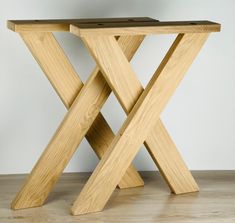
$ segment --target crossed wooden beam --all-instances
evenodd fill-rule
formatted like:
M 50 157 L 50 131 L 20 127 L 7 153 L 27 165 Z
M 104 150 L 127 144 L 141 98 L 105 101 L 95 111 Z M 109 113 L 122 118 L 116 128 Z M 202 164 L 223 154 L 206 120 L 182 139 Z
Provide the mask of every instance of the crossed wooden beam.
M 183 22 L 160 22 L 155 19 L 145 18 L 90 19 L 70 20 L 48 20 L 34 21 L 26 20 L 8 21 L 8 28 L 19 33 L 34 57 L 37 61 L 68 110 L 66 115 L 43 153 L 24 184 L 12 203 L 12 209 L 19 209 L 40 206 L 44 203 L 83 138 L 86 137 L 96 154 L 101 160 L 82 190 L 72 207 L 72 213 L 76 215 L 99 211 L 103 209 L 117 185 L 121 188 L 130 188 L 144 185 L 142 178 L 131 163 L 143 142 L 169 187 L 173 193 L 178 194 L 198 191 L 198 186 L 184 162 L 160 119 L 160 115 L 170 98 L 207 38 L 210 32 L 220 31 L 220 24 L 207 21 Z M 144 89 L 135 74 L 129 62 L 147 34 L 160 34 L 162 33 L 177 33 L 178 35 L 154 74 L 146 88 Z M 51 31 L 69 31 L 82 39 L 97 65 L 84 85 L 53 35 Z M 112 90 L 128 117 L 115 136 L 108 124 L 100 112 L 103 105 L 109 96 Z

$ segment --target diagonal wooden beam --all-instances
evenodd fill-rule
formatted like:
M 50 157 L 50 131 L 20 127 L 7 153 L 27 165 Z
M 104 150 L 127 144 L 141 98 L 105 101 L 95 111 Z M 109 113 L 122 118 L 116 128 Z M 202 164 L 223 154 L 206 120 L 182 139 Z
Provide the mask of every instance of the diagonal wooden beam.
M 159 118 L 154 127 L 150 132 L 144 143 L 148 151 L 159 170 L 173 193 L 179 194 L 198 191 L 199 190 L 198 186 L 190 172 L 163 124 Z M 140 82 L 129 66 L 129 75 L 127 75 L 126 70 L 127 62 L 116 44 L 110 44 L 109 48 L 105 45 L 109 53 L 109 57 L 113 60 L 106 61 L 106 56 L 103 52 L 104 45 L 102 45 L 103 41 L 102 37 L 98 38 L 87 37 L 83 39 L 87 46 L 90 50 L 94 58 L 101 68 L 103 74 L 126 113 L 127 114 L 129 113 L 144 90 Z M 114 58 L 119 58 L 121 53 L 123 61 L 117 60 Z M 122 66 L 125 59 L 125 66 Z
M 105 120 L 99 112 L 100 108 L 109 95 L 110 89 L 106 82 L 97 68 L 93 72 L 93 78 L 90 79 L 84 88 L 80 91 L 82 84 L 71 65 L 51 33 L 38 33 L 36 34 L 21 34 L 24 40 L 44 71 L 68 109 L 70 107 L 75 96 L 79 91 L 80 99 L 75 102 L 69 111 L 70 116 L 66 115 L 65 119 L 44 152 L 22 188 L 12 203 L 12 209 L 19 209 L 38 206 L 43 204 L 49 193 L 52 189 L 80 141 L 91 125 L 94 120 L 94 123 L 87 134 L 88 140 L 100 158 L 104 153 L 114 137 L 114 135 Z M 143 181 L 133 166 L 129 167 L 124 178 L 120 181 L 119 186 L 123 188 L 133 186 L 138 186 L 143 185 Z M 125 44 L 121 46 L 124 53 L 127 57 L 130 60 L 143 40 L 143 36 L 137 36 L 133 38 L 132 46 Z M 102 100 L 94 101 L 100 95 Z M 80 114 L 86 114 L 81 119 Z M 75 124 L 80 122 L 80 126 Z M 119 39 L 121 41 L 124 36 Z M 71 127 L 71 136 L 70 134 Z
M 159 118 L 162 111 L 199 51 L 207 38 L 209 34 L 179 34 L 147 86 L 144 92 L 143 92 L 110 146 L 86 184 L 73 206 L 72 211 L 73 215 L 85 214 L 91 212 L 101 211 L 107 202 L 119 181 L 134 158 L 140 147 Z M 108 37 L 100 36 L 92 38 L 86 38 L 86 42 L 89 46 L 98 63 L 105 76 L 111 76 L 111 73 L 118 75 L 124 70 L 126 75 L 131 78 L 133 72 L 130 65 L 121 52 L 113 36 Z
M 49 32 L 33 32 L 27 33 L 20 33 L 22 38 L 52 85 L 68 110 L 69 108 L 76 97 L 82 88 L 83 84 L 81 80 L 63 51 L 59 44 L 56 40 L 53 34 Z M 97 155 L 99 159 L 100 159 L 115 136 L 112 130 L 100 112 L 99 114 L 88 132 L 86 136 L 89 143 Z M 129 169 L 128 167 L 127 173 L 120 182 L 118 186 L 121 188 L 125 188 L 143 186 L 144 183 L 141 177 L 132 164 Z M 122 44 L 122 48 L 130 61 L 131 59 L 141 43 L 145 37 L 139 36 L 132 38 L 132 49 L 126 44 Z

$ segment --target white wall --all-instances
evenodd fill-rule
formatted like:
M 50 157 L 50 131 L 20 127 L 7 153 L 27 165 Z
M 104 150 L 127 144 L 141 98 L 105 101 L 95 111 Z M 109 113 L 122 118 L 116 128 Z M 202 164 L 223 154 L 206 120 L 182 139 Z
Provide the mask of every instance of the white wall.
M 216 0 L 180 0 L 176 1 L 170 0 L 127 0 L 123 1 L 103 0 L 72 0 L 68 1 L 64 0 L 0 0 L 0 137 L 0 174 L 21 173 L 29 172 L 38 158 L 65 114 L 66 110 L 19 36 L 15 33 L 6 29 L 6 19 L 42 19 L 65 18 L 104 17 L 137 16 L 147 16 L 162 20 L 210 20 L 222 23 L 222 32 L 212 34 L 192 66 L 179 88 L 163 113 L 162 117 L 171 135 L 190 169 L 235 169 L 235 48 L 235 0 L 220 1 Z M 132 62 L 134 68 L 142 82 L 146 84 L 172 41 L 174 36 L 148 36 Z M 62 33 L 56 35 L 82 78 L 86 80 L 88 74 L 94 66 L 93 61 L 79 39 L 71 34 Z M 84 140 L 65 171 L 89 171 L 93 169 L 98 161 L 88 143 Z M 117 131 L 125 117 L 124 113 L 113 95 L 104 106 L 103 112 L 113 129 Z M 146 151 L 142 148 L 135 160 L 136 167 L 142 170 L 155 170 L 154 165 Z

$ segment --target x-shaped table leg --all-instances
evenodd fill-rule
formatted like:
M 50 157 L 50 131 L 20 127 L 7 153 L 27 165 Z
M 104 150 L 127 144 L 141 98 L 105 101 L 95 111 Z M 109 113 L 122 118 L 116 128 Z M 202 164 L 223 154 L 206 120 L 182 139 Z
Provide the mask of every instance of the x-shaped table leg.
M 13 208 L 19 208 L 37 206 L 42 204 L 58 179 L 63 169 L 66 165 L 79 143 L 94 120 L 103 104 L 110 92 L 109 86 L 105 82 L 105 81 L 101 76 L 101 74 L 97 75 L 99 73 L 97 69 L 79 94 L 58 130 L 32 172 L 25 185 L 13 203 Z M 167 134 L 162 134 L 162 137 L 158 140 L 168 139 L 165 141 L 170 141 Z M 80 128 L 83 123 L 85 119 L 87 125 L 81 129 Z M 81 118 L 76 120 L 76 114 L 81 114 Z M 94 104 L 89 105 L 88 101 L 94 101 Z M 93 114 L 87 118 L 86 113 Z M 72 145 L 65 144 L 72 141 Z M 123 41 L 124 45 L 128 41 Z M 52 159 L 52 164 L 48 161 Z M 157 139 L 154 137 L 153 141 Z M 84 113 L 86 117 L 83 117 Z M 153 154 L 153 156 L 157 154 Z
M 120 49 L 111 43 L 108 49 L 107 44 L 101 44 L 108 41 L 100 38 L 85 37 L 83 40 L 101 69 L 103 74 L 123 108 L 127 115 L 130 112 L 144 90 L 139 80 L 131 69 L 129 64 L 125 63 L 119 64 L 115 58 L 121 58 L 120 53 Z M 187 167 L 163 124 L 160 119 L 159 119 L 150 132 L 144 143 L 153 160 L 173 193 L 179 194 L 198 191 L 199 189 L 195 181 Z M 133 36 L 128 36 L 125 41 L 131 43 Z M 106 61 L 106 55 L 113 56 L 113 60 Z
M 59 135 L 59 130 L 57 132 L 31 173 L 21 190 L 12 203 L 12 209 L 19 209 L 38 206 L 42 205 L 62 172 L 77 146 L 79 140 L 76 136 L 82 132 L 81 139 L 85 133 L 88 141 L 92 146 L 99 158 L 101 158 L 111 143 L 115 135 L 114 134 L 101 114 L 101 113 L 92 117 L 85 117 L 83 124 L 87 122 L 89 126 L 85 129 L 77 129 L 74 133 L 75 143 L 69 132 L 65 132 L 63 136 L 65 138 L 54 137 Z M 44 32 L 40 33 L 36 32 L 37 33 L 21 33 L 21 36 L 45 73 L 67 108 L 70 108 L 76 97 L 81 90 L 83 85 L 81 81 L 72 66 L 69 62 L 64 53 L 55 39 L 52 33 L 48 33 Z M 109 96 L 110 90 L 98 69 L 96 68 L 93 73 L 98 77 L 92 83 L 93 90 L 89 87 L 88 94 L 91 98 L 91 105 L 99 93 L 102 94 L 104 100 Z M 133 165 L 130 165 L 125 175 L 119 183 L 119 187 L 123 188 L 141 186 L 145 184 Z M 119 43 L 129 61 L 137 50 L 143 39 L 143 36 L 139 36 L 132 39 L 132 44 L 126 43 L 123 41 L 123 37 L 120 38 Z M 85 98 L 83 103 L 89 104 L 89 98 Z M 72 140 L 70 144 L 62 140 Z M 73 148 L 69 151 L 71 143 Z M 97 115 L 97 117 L 92 125 L 93 120 Z M 80 112 L 75 116 L 79 117 Z M 102 87 L 104 87 L 103 93 L 102 91 Z
M 83 214 L 91 212 L 101 211 L 107 202 L 118 183 L 135 156 L 142 143 L 149 137 L 149 133 L 154 130 L 154 126 L 159 118 L 162 111 L 186 72 L 207 38 L 209 34 L 179 34 L 163 60 L 147 86 L 143 93 L 134 91 L 131 100 L 137 100 L 136 94 L 141 95 L 132 109 L 128 107 L 125 102 L 126 92 L 126 84 L 122 87 L 123 82 L 130 78 L 130 83 L 135 80 L 133 70 L 120 49 L 113 36 L 84 37 L 84 40 L 100 68 L 107 81 L 114 91 L 126 111 L 131 110 L 126 120 L 107 151 L 86 184 L 73 206 L 72 211 L 73 215 Z M 119 77 L 120 74 L 125 74 L 126 78 Z M 128 88 L 133 88 L 130 84 Z M 125 94 L 119 93 L 123 91 Z M 170 156 L 172 154 L 165 154 Z

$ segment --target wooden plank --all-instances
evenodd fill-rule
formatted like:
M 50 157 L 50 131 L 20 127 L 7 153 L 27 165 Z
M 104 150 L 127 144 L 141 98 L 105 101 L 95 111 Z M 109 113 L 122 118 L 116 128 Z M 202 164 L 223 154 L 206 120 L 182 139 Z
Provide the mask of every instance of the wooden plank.
M 32 33 L 20 33 L 20 35 L 23 40 L 48 79 L 64 104 L 68 108 L 70 107 L 78 94 L 82 90 L 83 84 L 75 70 L 57 41 L 52 33 L 46 32 L 34 32 L 36 33 L 30 32 Z
M 140 22 L 148 22 L 157 21 L 157 20 L 147 17 L 125 17 L 121 18 L 101 18 L 85 19 L 87 18 L 81 19 L 62 19 L 64 20 L 59 19 L 51 20 L 8 20 L 7 23 L 7 27 L 11 30 L 17 32 L 43 32 L 62 31 L 69 31 L 69 25 L 73 23 L 80 24 L 88 24 L 97 23 L 95 24 L 104 23 L 113 23 Z
M 177 148 L 163 124 L 160 119 L 159 119 L 150 132 L 146 139 L 144 144 L 157 167 L 173 194 L 182 194 L 196 192 L 200 190 L 194 178 L 188 168 Z
M 21 33 L 21 36 L 39 64 L 66 107 L 69 108 L 83 85 L 79 77 L 60 46 L 54 37 L 52 33 L 46 33 Z M 100 112 L 88 132 L 86 136 L 87 139 L 90 144 L 99 158 L 101 158 L 115 136 L 112 130 Z M 123 189 L 124 188 L 143 186 L 144 182 L 134 166 L 131 165 L 126 174 L 120 182 L 118 186 Z M 131 37 L 131 41 L 126 42 L 120 39 L 120 45 L 129 61 L 130 61 L 145 37 L 142 36 Z
M 105 121 L 101 114 L 96 117 L 102 104 L 109 95 L 110 89 L 103 78 L 95 76 L 102 76 L 97 67 L 93 72 L 93 84 L 91 78 L 86 87 L 82 89 L 79 94 L 81 99 L 76 99 L 61 125 L 52 139 L 47 148 L 34 168 L 21 190 L 12 203 L 12 209 L 19 209 L 38 206 L 42 205 L 71 157 L 77 146 L 92 123 L 95 120 L 90 132 L 88 132 L 87 137 L 92 146 L 99 157 L 103 155 L 110 143 L 115 136 Z M 79 78 L 72 78 L 75 75 L 75 71 L 69 72 L 74 69 L 62 52 L 62 50 L 54 38 L 52 34 L 28 34 L 22 36 L 32 53 L 36 58 L 47 76 L 53 83 L 54 87 L 63 100 L 67 108 L 69 108 L 73 94 L 72 90 L 68 98 L 69 90 L 64 88 L 70 87 L 70 78 L 77 83 L 78 89 L 82 84 Z M 133 166 L 130 166 L 124 178 L 120 181 L 119 186 L 122 188 L 133 186 L 139 186 L 143 185 L 143 181 Z M 132 41 L 136 44 L 121 46 L 128 59 L 131 59 L 144 37 L 134 37 Z M 95 94 L 97 98 L 99 94 L 102 99 L 96 103 L 94 102 Z M 84 112 L 85 116 L 81 117 Z M 67 73 L 67 76 L 62 76 Z M 51 47 L 47 48 L 49 44 Z M 88 102 L 90 98 L 91 103 Z
M 43 153 L 27 179 L 21 190 L 13 201 L 11 207 L 14 209 L 19 209 L 31 207 L 41 206 L 58 180 L 64 169 L 74 153 L 76 151 L 77 147 L 83 138 L 98 114 L 102 106 L 107 99 L 111 91 L 109 87 L 103 79 L 101 73 L 97 76 L 95 72 L 84 86 L 80 92 L 60 125 Z
M 193 174 L 200 183 L 203 189 L 198 197 L 194 194 L 190 194 L 186 196 L 170 196 L 165 192 L 164 183 L 161 183 L 161 176 L 154 171 L 144 171 L 140 174 L 144 177 L 146 184 L 144 188 L 125 191 L 115 191 L 114 195 L 116 199 L 112 199 L 112 203 L 109 210 L 97 214 L 93 214 L 76 217 L 69 216 L 67 209 L 71 204 L 71 197 L 76 196 L 77 192 L 81 190 L 91 173 L 64 173 L 53 194 L 53 199 L 46 205 L 42 208 L 38 208 L 25 211 L 15 212 L 9 211 L 8 205 L 17 188 L 25 177 L 25 174 L 9 175 L 0 175 L 0 203 L 1 223 L 174 223 L 235 223 L 235 207 L 234 203 L 235 199 L 235 170 L 225 170 L 213 171 L 193 171 Z M 197 158 L 198 162 L 202 161 Z
M 208 21 L 178 21 L 180 22 L 170 21 L 163 22 L 155 21 L 145 22 L 121 23 L 110 23 L 76 24 L 72 24 L 69 31 L 76 35 L 81 37 L 85 36 L 98 35 L 113 35 L 117 36 L 126 35 L 136 35 L 159 34 L 164 34 L 187 33 L 195 33 L 216 32 L 220 32 L 220 24 Z
M 125 18 L 106 18 L 84 19 L 76 19 L 54 20 L 7 20 L 7 27 L 13 31 L 18 32 L 42 32 L 63 31 L 67 31 L 71 30 L 71 32 L 75 33 L 80 36 L 91 34 L 98 35 L 102 30 L 102 34 L 111 35 L 140 35 L 166 33 L 176 33 L 199 32 L 216 32 L 220 30 L 220 24 L 213 22 L 204 20 L 200 21 L 166 21 L 160 22 L 154 19 L 146 17 L 129 17 Z M 72 24 L 71 28 L 68 27 Z
M 78 75 L 69 61 L 64 52 L 54 37 L 52 33 L 40 32 L 35 33 L 22 33 L 20 34 L 22 38 L 28 47 L 34 57 L 46 75 L 48 79 L 68 110 L 72 103 L 80 91 L 83 85 Z M 88 141 L 99 158 L 101 158 L 104 153 L 115 136 L 112 130 L 108 125 L 106 121 L 100 113 L 89 130 L 86 136 Z M 139 174 L 136 170 L 134 166 L 131 165 L 126 174 L 120 182 L 118 186 L 121 188 L 135 187 L 145 185 Z M 125 44 L 122 43 L 121 47 L 124 51 L 129 60 L 132 58 L 142 41 L 144 37 L 138 37 L 132 38 L 132 43 Z
M 155 163 L 166 181 L 172 192 L 179 194 L 198 191 L 199 190 L 198 186 L 187 167 L 170 137 L 160 119 L 156 123 L 153 130 L 150 133 L 144 143 Z M 83 38 L 87 46 L 90 50 L 97 63 L 103 69 L 102 71 L 106 79 L 126 113 L 129 114 L 131 110 L 144 90 L 140 82 L 137 78 L 133 71 L 131 73 L 130 68 L 127 76 L 126 72 L 126 66 L 122 66 L 118 63 L 113 62 L 120 54 L 120 49 L 116 47 L 111 48 L 109 57 L 113 58 L 108 63 L 106 60 L 101 47 L 103 40 L 102 38 L 95 38 L 97 39 L 91 38 Z M 131 36 L 127 36 L 123 42 L 119 41 L 119 45 L 127 44 L 127 45 L 131 44 Z M 115 72 L 118 70 L 118 74 Z
M 144 92 L 143 92 L 110 146 L 86 184 L 72 207 L 72 213 L 75 215 L 84 214 L 92 212 L 101 211 L 107 202 L 119 181 L 134 158 L 140 147 L 159 118 L 162 111 L 186 72 L 207 38 L 209 34 L 179 34 L 147 86 Z M 103 73 L 108 68 L 103 68 L 106 66 L 114 71 L 109 71 L 106 75 L 108 76 L 110 72 L 114 72 L 118 75 L 120 72 L 120 67 L 124 67 L 126 74 L 131 76 L 132 70 L 129 63 L 127 62 L 115 41 L 114 37 L 96 37 L 95 39 L 87 38 L 86 43 L 90 45 L 93 55 L 99 54 L 97 61 Z M 112 57 L 113 51 L 119 54 L 117 58 Z M 102 53 L 93 50 L 96 45 Z M 105 58 L 105 62 L 101 65 L 101 61 Z M 114 65 L 110 67 L 109 63 Z M 115 66 L 117 62 L 119 66 Z

